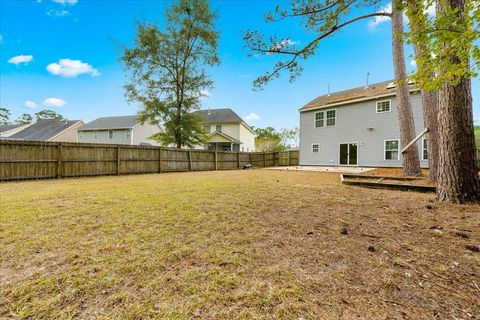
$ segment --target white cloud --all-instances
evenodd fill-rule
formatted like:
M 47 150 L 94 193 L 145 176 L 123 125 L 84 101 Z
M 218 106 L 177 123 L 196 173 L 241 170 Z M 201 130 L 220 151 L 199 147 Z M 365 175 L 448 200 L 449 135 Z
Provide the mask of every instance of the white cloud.
M 51 98 L 46 99 L 43 101 L 43 105 L 47 107 L 61 107 L 65 105 L 66 103 L 67 102 L 63 100 L 58 98 L 53 97 Z
M 24 107 L 31 109 L 33 109 L 37 107 L 37 104 L 35 102 L 27 100 L 27 101 L 24 102 Z
M 23 63 L 27 64 L 33 60 L 33 56 L 31 55 L 19 55 L 13 57 L 8 60 L 8 63 L 12 63 L 13 64 L 18 65 L 22 63 Z
M 410 63 L 411 66 L 415 68 L 417 67 L 417 65 L 416 60 L 412 60 Z
M 70 5 L 74 5 L 79 1 L 77 0 L 52 0 L 53 2 L 58 3 L 64 5 L 68 4 Z
M 203 99 L 201 98 L 206 98 L 210 97 L 211 93 L 209 91 L 205 90 L 201 90 L 200 93 L 200 98 Z
M 47 17 L 48 16 L 55 17 L 63 17 L 71 15 L 69 14 L 71 13 L 67 10 L 53 10 L 51 9 L 46 12 Z
M 46 67 L 47 71 L 54 75 L 59 75 L 65 77 L 75 77 L 82 74 L 91 74 L 92 76 L 96 76 L 100 75 L 97 69 L 93 68 L 90 64 L 82 62 L 81 60 L 62 59 L 57 63 L 51 63 Z
M 253 113 L 251 113 L 247 116 L 245 118 L 246 120 L 251 121 L 256 121 L 260 120 L 260 116 L 255 113 L 251 112 Z
M 390 17 L 384 16 L 378 16 L 371 20 L 368 25 L 369 25 L 370 28 L 375 28 L 379 25 L 385 22 L 390 21 Z M 383 7 L 380 8 L 379 12 L 387 13 L 391 13 L 392 11 L 392 5 L 390 2 Z

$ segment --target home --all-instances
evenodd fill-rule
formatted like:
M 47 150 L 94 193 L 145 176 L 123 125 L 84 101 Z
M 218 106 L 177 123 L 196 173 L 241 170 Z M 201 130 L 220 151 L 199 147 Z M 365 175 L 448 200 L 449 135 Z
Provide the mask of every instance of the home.
M 351 166 L 402 167 L 399 123 L 397 115 L 397 104 L 395 84 L 392 80 L 320 96 L 299 109 L 300 115 L 300 165 L 330 165 Z M 410 85 L 411 100 L 413 111 L 416 134 L 422 132 L 424 128 L 421 97 L 421 92 Z M 428 158 L 426 140 L 424 135 L 417 143 L 422 167 L 428 167 Z
M 76 142 L 76 130 L 84 124 L 82 120 L 68 120 L 64 119 L 60 120 L 56 119 L 45 119 L 30 125 L 26 126 L 21 130 L 9 136 L 7 139 L 15 140 L 38 141 L 72 142 Z
M 2 138 L 9 137 L 18 132 L 30 126 L 30 124 L 8 124 L 4 125 L 0 125 L 0 138 Z
M 78 142 L 83 143 L 125 144 L 130 145 L 152 145 L 157 146 L 161 144 L 149 138 L 154 134 L 158 133 L 162 130 L 160 126 L 146 122 L 142 124 L 137 115 L 130 115 L 128 116 L 122 116 L 104 117 L 98 118 L 86 124 L 79 128 L 77 133 L 78 137 Z
M 227 108 L 217 109 L 200 110 L 193 112 L 202 118 L 205 131 L 208 135 L 208 141 L 206 145 L 197 147 L 197 149 L 217 150 L 226 151 L 241 151 L 250 152 L 255 151 L 255 134 L 252 128 L 239 116 L 231 109 Z

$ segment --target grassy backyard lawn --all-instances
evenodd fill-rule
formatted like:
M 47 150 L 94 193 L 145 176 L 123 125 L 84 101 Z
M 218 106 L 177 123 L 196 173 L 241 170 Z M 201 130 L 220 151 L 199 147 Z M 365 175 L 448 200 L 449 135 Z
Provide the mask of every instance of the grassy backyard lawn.
M 480 205 L 458 206 L 435 204 L 431 194 L 364 189 L 339 185 L 338 174 L 254 170 L 245 171 L 182 173 L 38 181 L 0 184 L 0 318 L 61 319 L 75 318 L 126 319 L 340 319 L 477 319 L 480 314 L 480 253 L 474 251 L 480 244 Z

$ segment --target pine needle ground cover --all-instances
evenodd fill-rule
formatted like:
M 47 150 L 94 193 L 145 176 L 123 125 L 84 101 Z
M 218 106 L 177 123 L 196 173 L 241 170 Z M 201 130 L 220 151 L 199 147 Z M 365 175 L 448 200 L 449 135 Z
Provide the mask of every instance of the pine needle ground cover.
M 338 174 L 325 173 L 252 170 L 162 174 L 37 181 L 0 184 L 0 318 L 15 319 L 324 319 L 415 319 L 476 318 L 480 313 L 480 205 L 454 206 L 434 203 L 433 195 L 398 191 L 372 190 L 340 185 Z

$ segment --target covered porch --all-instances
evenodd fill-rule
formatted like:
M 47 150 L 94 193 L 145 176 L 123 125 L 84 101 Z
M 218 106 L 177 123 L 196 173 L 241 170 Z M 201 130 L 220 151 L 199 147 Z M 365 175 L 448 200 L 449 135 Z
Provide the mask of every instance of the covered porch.
M 208 142 L 205 146 L 205 149 L 209 150 L 226 151 L 233 151 L 237 152 L 240 151 L 240 146 L 241 142 L 238 140 L 224 133 L 216 131 L 208 135 Z

